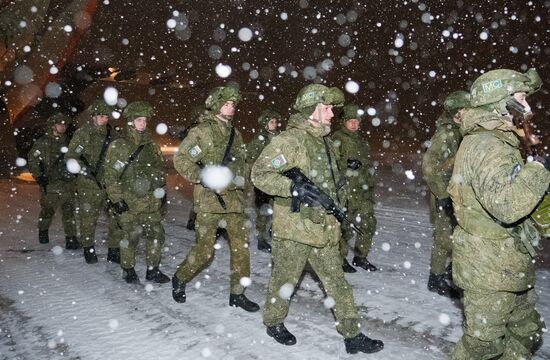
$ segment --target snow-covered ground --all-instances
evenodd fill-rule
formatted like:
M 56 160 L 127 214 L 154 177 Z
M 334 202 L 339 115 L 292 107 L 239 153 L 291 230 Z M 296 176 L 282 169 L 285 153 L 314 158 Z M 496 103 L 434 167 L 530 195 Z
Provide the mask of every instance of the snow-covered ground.
M 0 224 L 0 359 L 133 359 L 314 359 L 446 359 L 461 334 L 462 314 L 460 304 L 426 291 L 431 240 L 431 229 L 426 202 L 414 180 L 387 171 L 380 179 L 377 208 L 378 230 L 370 260 L 383 270 L 373 273 L 359 272 L 345 276 L 353 284 L 356 301 L 363 317 L 363 329 L 369 336 L 383 340 L 386 346 L 382 352 L 370 355 L 346 355 L 342 338 L 335 330 L 333 317 L 323 304 L 324 295 L 311 276 L 306 275 L 292 303 L 286 325 L 297 336 L 298 344 L 291 347 L 280 345 L 266 335 L 260 313 L 248 313 L 228 306 L 229 255 L 227 243 L 222 239 L 212 264 L 189 285 L 187 303 L 179 304 L 172 301 L 170 285 L 146 284 L 143 247 L 138 258 L 137 271 L 144 285 L 128 285 L 122 280 L 120 267 L 105 262 L 106 248 L 104 244 L 97 246 L 100 262 L 94 265 L 85 265 L 81 251 L 65 251 L 60 221 L 56 218 L 50 231 L 50 244 L 42 245 L 37 242 L 38 187 L 32 183 L 0 181 L 0 201 L 4 204 Z M 185 228 L 190 202 L 183 196 L 189 192 L 175 186 L 182 181 L 172 174 L 169 189 L 170 204 L 165 224 L 167 238 L 162 269 L 171 276 L 194 241 L 194 233 Z M 257 251 L 252 239 L 251 250 L 252 285 L 246 292 L 250 298 L 263 304 L 270 271 L 270 255 Z M 550 320 L 550 270 L 542 268 L 538 271 L 539 311 Z M 534 359 L 550 359 L 550 336 L 546 332 L 545 343 Z M 103 217 L 97 231 L 98 239 L 104 239 L 107 232 Z

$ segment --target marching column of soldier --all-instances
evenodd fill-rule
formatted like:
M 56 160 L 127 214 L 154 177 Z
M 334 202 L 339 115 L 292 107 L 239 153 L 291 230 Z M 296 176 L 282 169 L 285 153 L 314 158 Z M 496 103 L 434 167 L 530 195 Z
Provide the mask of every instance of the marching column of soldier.
M 347 104 L 340 89 L 312 83 L 298 93 L 284 131 L 282 115 L 267 108 L 258 118 L 259 130 L 251 144 L 245 145 L 241 134 L 232 123 L 241 96 L 238 90 L 228 86 L 216 87 L 209 94 L 194 126 L 186 133 L 174 158 L 175 171 L 194 185 L 193 202 L 196 241 L 172 278 L 172 298 L 180 304 L 186 302 L 186 285 L 208 265 L 214 254 L 218 227 L 223 226 L 230 248 L 230 305 L 254 313 L 261 307 L 243 293 L 250 282 L 249 230 L 245 214 L 245 185 L 255 190 L 257 249 L 271 253 L 273 265 L 262 316 L 268 335 L 281 344 L 294 345 L 298 340 L 284 325 L 292 295 L 280 291 L 285 284 L 296 287 L 307 264 L 316 273 L 327 296 L 336 300 L 332 312 L 348 353 L 371 353 L 383 350 L 383 342 L 363 335 L 351 286 L 343 275 L 357 271 L 355 266 L 371 272 L 378 269 L 367 259 L 376 227 L 374 212 L 375 172 L 368 143 L 359 135 L 362 114 L 356 104 Z M 490 71 L 475 79 L 469 91 L 457 91 L 448 95 L 423 159 L 422 172 L 430 191 L 430 208 L 434 231 L 427 289 L 443 296 L 464 298 L 464 334 L 452 352 L 451 359 L 530 359 L 540 344 L 544 323 L 536 308 L 534 259 L 539 239 L 550 236 L 550 160 L 529 125 L 532 115 L 527 97 L 540 89 L 543 83 L 534 68 L 522 73 L 506 69 Z M 140 100 L 129 104 L 122 113 L 127 126 L 121 134 L 109 124 L 114 109 L 98 99 L 89 107 L 90 123 L 77 130 L 70 143 L 65 133 L 72 119 L 58 112 L 47 120 L 47 134 L 37 140 L 29 153 L 28 166 L 40 188 L 39 243 L 49 243 L 48 229 L 57 207 L 61 207 L 67 250 L 82 249 L 86 264 L 98 263 L 95 236 L 97 219 L 104 212 L 108 220 L 107 261 L 120 263 L 126 283 L 140 282 L 134 267 L 140 235 L 146 239 L 146 280 L 162 283 L 171 281 L 160 269 L 165 234 L 161 218 L 166 201 L 165 176 L 160 148 L 153 140 L 148 125 L 154 115 L 153 106 Z M 231 179 L 220 189 L 203 176 L 211 168 L 224 169 Z M 347 260 L 348 248 L 353 250 L 352 265 Z M 66 164 L 73 159 L 78 165 L 76 171 Z M 80 236 L 77 241 L 77 220 Z

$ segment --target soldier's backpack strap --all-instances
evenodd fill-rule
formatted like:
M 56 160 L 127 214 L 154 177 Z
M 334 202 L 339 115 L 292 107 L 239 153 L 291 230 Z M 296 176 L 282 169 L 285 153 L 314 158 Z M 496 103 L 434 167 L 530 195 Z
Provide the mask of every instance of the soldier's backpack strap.
M 126 162 L 126 164 L 124 168 L 119 176 L 119 180 L 120 180 L 128 168 L 133 162 L 137 157 L 142 150 L 144 148 L 145 144 L 141 144 L 128 158 Z
M 107 124 L 107 133 L 103 142 L 102 148 L 97 162 L 96 163 L 94 173 L 96 177 L 99 172 L 100 168 L 105 156 L 107 148 L 112 141 L 111 132 L 111 128 L 110 124 Z
M 345 183 L 343 183 L 337 182 L 335 176 L 332 165 L 332 159 L 330 153 L 330 149 L 327 142 L 326 137 L 323 137 L 323 141 L 329 164 L 329 167 L 335 188 L 336 192 L 336 197 L 339 204 L 340 202 L 339 196 L 338 192 L 340 189 Z M 338 165 L 337 162 L 336 165 L 339 171 Z

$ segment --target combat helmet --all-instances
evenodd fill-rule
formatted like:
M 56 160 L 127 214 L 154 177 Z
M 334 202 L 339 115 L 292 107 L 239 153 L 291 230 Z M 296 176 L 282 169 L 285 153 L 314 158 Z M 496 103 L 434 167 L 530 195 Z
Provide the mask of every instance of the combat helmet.
M 127 106 L 124 110 L 123 115 L 129 123 L 130 122 L 139 117 L 146 117 L 149 121 L 155 113 L 152 107 L 148 102 L 144 101 L 136 101 L 127 105 Z
M 475 80 L 471 87 L 471 107 L 483 107 L 489 110 L 496 110 L 501 114 L 508 114 L 506 103 L 513 94 L 519 92 L 524 92 L 529 95 L 534 93 L 540 89 L 542 85 L 542 80 L 535 69 L 531 68 L 524 74 L 513 70 L 505 69 L 499 69 L 490 71 L 482 75 Z
M 58 124 L 63 124 L 67 126 L 71 125 L 72 123 L 72 119 L 67 115 L 59 112 L 50 116 L 46 121 L 46 125 L 50 128 L 55 125 Z
M 102 100 L 95 100 L 88 108 L 87 110 L 90 114 L 91 116 L 102 115 L 106 115 L 110 117 L 112 117 L 112 113 L 114 109 L 114 107 L 108 105 Z
M 348 104 L 344 106 L 343 106 L 342 110 L 340 114 L 340 120 L 344 123 L 348 120 L 352 119 L 356 119 L 360 121 L 361 121 L 362 114 L 359 111 L 359 107 L 355 104 Z
M 452 116 L 454 116 L 458 110 L 470 107 L 470 94 L 466 91 L 456 91 L 449 94 L 446 98 L 443 104 L 444 109 Z
M 317 104 L 322 103 L 326 105 L 332 105 L 338 107 L 343 106 L 345 100 L 343 92 L 339 89 L 335 87 L 330 88 L 321 84 L 311 84 L 302 88 L 298 94 L 293 108 L 301 113 L 310 114 L 314 111 Z
M 228 101 L 233 101 L 236 106 L 241 101 L 241 96 L 238 89 L 230 86 L 223 87 L 217 87 L 211 90 L 205 102 L 205 108 L 210 111 L 214 113 L 218 113 L 222 106 Z
M 281 114 L 275 111 L 269 109 L 265 109 L 260 115 L 257 120 L 261 127 L 264 128 L 270 120 L 274 118 L 278 120 L 280 122 L 282 118 Z

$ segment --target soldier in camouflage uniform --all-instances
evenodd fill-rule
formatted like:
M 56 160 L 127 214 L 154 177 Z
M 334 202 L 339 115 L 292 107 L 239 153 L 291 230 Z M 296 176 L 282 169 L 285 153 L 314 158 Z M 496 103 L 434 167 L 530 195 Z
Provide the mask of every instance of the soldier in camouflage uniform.
M 169 277 L 162 273 L 159 268 L 165 235 L 162 219 L 161 208 L 166 197 L 165 188 L 165 174 L 160 147 L 156 144 L 147 128 L 147 122 L 153 117 L 153 108 L 146 102 L 138 101 L 129 104 L 124 111 L 123 116 L 127 122 L 126 135 L 110 143 L 106 156 L 103 179 L 106 187 L 107 195 L 111 202 L 113 211 L 118 214 L 117 218 L 122 234 L 120 245 L 121 266 L 126 283 L 138 283 L 139 279 L 134 269 L 136 250 L 141 234 L 146 238 L 146 280 L 162 283 L 170 282 Z
M 533 221 L 534 221 L 539 229 L 540 235 L 546 238 L 550 238 L 550 197 L 548 194 L 550 191 L 550 189 L 548 189 L 546 194 L 542 202 L 541 202 L 533 213 L 532 216 Z M 550 163 L 547 159 L 545 165 L 550 164 Z
M 66 237 L 66 249 L 75 250 L 81 248 L 76 236 L 75 209 L 74 205 L 75 199 L 75 176 L 67 170 L 65 156 L 69 139 L 65 133 L 72 120 L 61 112 L 51 116 L 46 122 L 47 130 L 46 134 L 36 141 L 29 153 L 28 165 L 29 169 L 40 188 L 40 212 L 38 226 L 40 243 L 49 243 L 48 231 L 57 207 L 61 207 L 64 230 Z
M 352 263 L 368 271 L 377 271 L 376 267 L 366 259 L 372 246 L 372 239 L 375 233 L 376 225 L 376 219 L 374 215 L 374 185 L 375 181 L 374 176 L 375 169 L 370 158 L 370 147 L 367 141 L 361 138 L 359 133 L 361 116 L 360 117 L 358 105 L 350 104 L 343 107 L 340 117 L 343 127 L 332 134 L 332 140 L 338 148 L 340 154 L 339 169 L 344 172 L 348 180 L 349 188 L 348 200 L 346 206 L 348 215 L 362 231 L 364 235 L 356 234 L 356 238 Z M 357 270 L 351 266 L 346 259 L 349 243 L 355 233 L 350 226 L 342 226 L 342 237 L 340 243 L 340 251 L 342 256 L 344 272 L 353 273 Z
M 195 228 L 196 242 L 180 265 L 172 280 L 174 301 L 182 303 L 186 300 L 185 287 L 213 258 L 217 227 L 224 223 L 229 240 L 231 270 L 230 279 L 230 305 L 252 312 L 259 311 L 259 306 L 247 298 L 244 293 L 250 274 L 250 265 L 247 230 L 245 226 L 244 205 L 244 178 L 247 172 L 246 162 L 246 150 L 240 133 L 231 123 L 237 105 L 241 98 L 238 90 L 231 87 L 217 87 L 211 91 L 205 103 L 207 111 L 198 125 L 190 130 L 174 157 L 174 165 L 179 174 L 194 184 L 194 208 L 197 214 Z M 230 184 L 224 189 L 214 189 L 209 185 L 212 179 L 201 177 L 201 172 L 215 168 L 229 169 L 232 176 Z
M 443 296 L 456 297 L 457 293 L 447 282 L 446 265 L 447 259 L 451 256 L 452 244 L 452 234 L 456 221 L 454 217 L 451 198 L 447 192 L 447 187 L 451 177 L 454 164 L 454 159 L 462 138 L 460 132 L 461 110 L 469 106 L 469 93 L 465 91 L 457 91 L 450 94 L 444 102 L 444 111 L 436 122 L 436 132 L 430 140 L 430 145 L 423 157 L 422 164 L 423 177 L 429 187 L 431 193 L 430 200 L 430 210 L 431 220 L 434 227 L 429 279 L 428 284 L 428 289 Z
M 95 250 L 95 231 L 98 218 L 105 208 L 106 202 L 106 192 L 103 184 L 104 160 L 108 146 L 114 140 L 119 137 L 117 133 L 109 124 L 109 120 L 114 109 L 105 104 L 103 100 L 97 100 L 87 109 L 91 116 L 91 123 L 85 125 L 76 131 L 69 145 L 69 150 L 66 157 L 75 159 L 80 164 L 80 171 L 77 178 L 77 185 L 78 213 L 80 224 L 80 240 L 84 250 L 85 263 L 92 264 L 98 261 Z M 121 234 L 116 232 L 120 229 L 115 219 L 111 219 L 111 214 L 108 214 L 109 228 L 107 239 L 108 249 L 107 261 L 120 263 L 119 243 Z
M 272 254 L 273 260 L 272 275 L 269 283 L 263 318 L 268 334 L 281 344 L 292 345 L 296 343 L 296 339 L 286 328 L 283 322 L 289 312 L 290 294 L 283 289 L 289 284 L 296 286 L 308 261 L 319 278 L 327 294 L 335 300 L 334 312 L 337 330 L 344 336 L 346 351 L 350 353 L 380 351 L 383 347 L 383 342 L 369 338 L 360 332 L 360 321 L 350 284 L 346 281 L 342 267 L 342 258 L 339 251 L 340 227 L 338 220 L 320 205 L 320 187 L 334 200 L 338 199 L 336 175 L 339 171 L 336 162 L 340 156 L 328 136 L 333 115 L 332 106 L 343 106 L 344 96 L 339 89 L 317 84 L 305 86 L 298 94 L 294 108 L 298 112 L 290 116 L 287 129 L 274 139 L 266 146 L 253 166 L 251 177 L 256 187 L 274 197 Z M 286 177 L 283 172 L 297 167 L 312 180 L 316 187 Z M 291 206 L 293 199 L 300 202 L 299 212 L 293 212 Z
M 282 118 L 280 114 L 274 111 L 268 109 L 263 112 L 258 119 L 260 130 L 253 140 L 247 146 L 247 161 L 251 167 L 267 144 L 271 142 L 272 138 L 280 133 L 282 125 Z M 257 246 L 259 251 L 271 252 L 271 231 L 273 198 L 254 186 L 254 202 L 256 213 L 256 220 Z
M 520 139 L 526 135 L 522 130 L 515 127 L 509 112 L 509 103 L 514 99 L 524 107 L 529 107 L 525 97 L 541 88 L 542 81 L 534 69 L 530 69 L 524 74 L 510 70 L 501 69 L 487 72 L 474 81 L 471 88 L 471 108 L 464 112 L 460 129 L 464 137 L 455 158 L 453 174 L 447 191 L 451 196 L 457 223 L 453 234 L 452 265 L 454 283 L 464 290 L 464 335 L 457 344 L 452 354 L 453 360 L 490 359 L 530 359 L 539 342 L 544 324 L 536 310 L 535 271 L 533 258 L 536 254 L 533 245 L 537 240 L 537 232 L 529 215 L 543 197 L 550 183 L 550 173 L 542 158 L 524 164 L 520 152 Z

